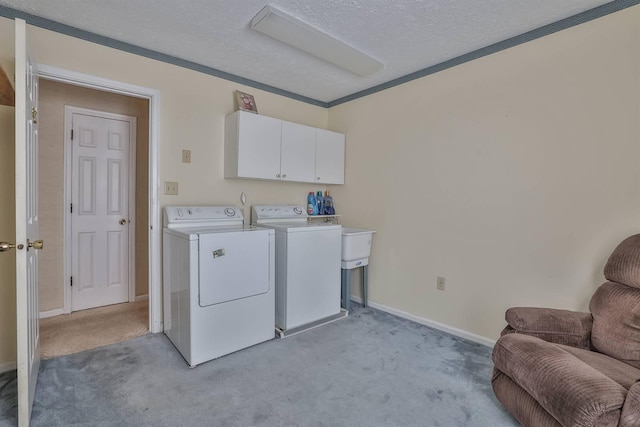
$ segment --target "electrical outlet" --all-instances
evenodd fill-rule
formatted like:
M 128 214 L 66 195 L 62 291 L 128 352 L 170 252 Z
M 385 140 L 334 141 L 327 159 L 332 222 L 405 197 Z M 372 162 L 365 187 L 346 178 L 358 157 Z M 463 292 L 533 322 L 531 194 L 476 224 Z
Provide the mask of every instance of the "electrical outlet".
M 189 150 L 183 149 L 182 152 L 182 162 L 185 163 L 191 163 L 191 151 Z
M 178 195 L 178 182 L 173 182 L 165 181 L 165 189 L 164 194 L 167 195 Z
M 444 291 L 445 289 L 445 281 L 446 281 L 445 277 L 437 276 L 437 289 L 440 290 Z

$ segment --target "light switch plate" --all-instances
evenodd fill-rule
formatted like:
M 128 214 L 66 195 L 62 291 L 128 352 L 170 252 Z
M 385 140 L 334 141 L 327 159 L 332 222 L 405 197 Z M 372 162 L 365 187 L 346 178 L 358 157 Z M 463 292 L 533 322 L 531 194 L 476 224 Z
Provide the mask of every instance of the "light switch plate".
M 178 182 L 173 182 L 165 181 L 165 189 L 164 194 L 167 195 L 178 195 Z

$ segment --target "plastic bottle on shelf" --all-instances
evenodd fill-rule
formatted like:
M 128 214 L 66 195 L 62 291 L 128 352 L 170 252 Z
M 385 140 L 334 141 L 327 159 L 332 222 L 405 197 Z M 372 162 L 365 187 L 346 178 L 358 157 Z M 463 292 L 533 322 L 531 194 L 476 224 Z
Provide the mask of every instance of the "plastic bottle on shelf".
M 307 200 L 307 214 L 310 215 L 316 215 L 318 214 L 317 205 L 317 201 L 316 197 L 313 192 L 309 192 Z
M 323 215 L 335 215 L 335 211 L 332 198 L 329 194 L 328 190 L 325 191 L 325 195 L 323 198 L 323 205 L 324 203 L 323 211 Z
M 322 191 L 318 191 L 316 194 L 317 212 L 318 215 L 323 215 L 324 213 L 324 199 L 322 193 Z

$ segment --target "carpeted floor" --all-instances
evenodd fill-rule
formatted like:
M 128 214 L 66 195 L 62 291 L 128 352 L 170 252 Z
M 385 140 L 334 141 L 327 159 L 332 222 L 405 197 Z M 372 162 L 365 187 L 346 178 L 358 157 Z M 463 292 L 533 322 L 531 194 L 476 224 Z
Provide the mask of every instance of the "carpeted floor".
M 275 339 L 190 369 L 166 337 L 161 334 L 148 335 L 90 351 L 43 361 L 33 409 L 33 426 L 372 426 L 513 426 L 517 425 L 494 398 L 490 385 L 492 365 L 488 348 L 373 309 L 356 307 L 348 318 L 282 340 Z M 13 425 L 15 421 L 15 373 L 0 375 L 0 425 Z
M 119 304 L 74 312 L 40 320 L 41 355 L 43 359 L 72 354 L 127 340 L 148 333 L 148 300 L 143 300 L 132 303 Z

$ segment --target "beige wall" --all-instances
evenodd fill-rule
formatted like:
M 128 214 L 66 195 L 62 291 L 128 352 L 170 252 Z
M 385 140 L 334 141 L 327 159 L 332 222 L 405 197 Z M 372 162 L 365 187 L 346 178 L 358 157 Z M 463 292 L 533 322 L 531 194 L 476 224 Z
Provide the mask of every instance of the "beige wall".
M 148 155 L 149 113 L 148 100 L 119 95 L 42 79 L 40 85 L 40 122 L 39 127 L 40 147 L 40 235 L 47 244 L 47 250 L 42 252 L 40 260 L 39 284 L 40 312 L 64 308 L 64 287 L 69 282 L 63 277 L 64 269 L 64 211 L 64 139 L 65 105 L 73 106 L 132 116 L 137 118 L 136 155 L 136 262 L 135 268 L 136 295 L 144 295 L 148 293 Z
M 14 180 L 8 178 L 14 176 L 15 171 L 14 162 L 14 117 L 15 107 L 0 106 L 0 169 L 4 178 L 0 180 L 0 226 L 0 241 L 14 242 L 15 236 L 15 213 L 13 209 L 15 202 Z M 3 372 L 2 365 L 15 361 L 16 351 L 15 303 L 16 299 L 15 288 L 15 251 L 0 253 L 0 372 Z
M 330 109 L 329 128 L 347 133 L 346 185 L 334 189 L 334 201 L 346 224 L 379 230 L 374 239 L 369 282 L 371 301 L 494 339 L 504 325 L 504 309 L 514 305 L 542 306 L 586 310 L 591 294 L 603 280 L 602 269 L 610 252 L 621 239 L 639 230 L 640 199 L 640 66 L 640 5 L 586 24 Z M 445 292 L 436 290 L 437 275 L 447 277 Z

